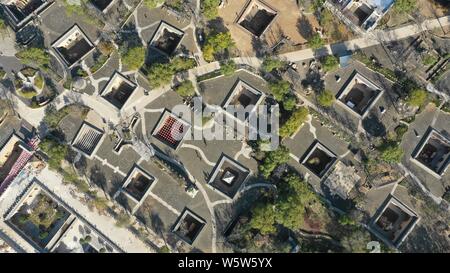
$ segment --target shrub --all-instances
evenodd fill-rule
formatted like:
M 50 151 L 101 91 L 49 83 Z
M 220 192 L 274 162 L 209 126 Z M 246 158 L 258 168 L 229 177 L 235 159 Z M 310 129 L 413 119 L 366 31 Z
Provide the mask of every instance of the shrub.
M 411 91 L 406 99 L 406 103 L 410 105 L 410 106 L 419 107 L 420 107 L 426 102 L 427 98 L 427 93 L 426 91 L 422 89 L 416 88 Z
M 136 70 L 140 69 L 143 65 L 145 61 L 145 56 L 146 52 L 144 47 L 140 46 L 141 47 L 136 47 L 130 48 L 125 52 L 121 55 L 122 64 L 124 65 L 131 70 Z
M 189 97 L 195 95 L 195 92 L 194 87 L 191 81 L 187 80 L 183 82 L 180 85 L 175 88 L 176 93 L 183 97 Z
M 275 168 L 276 168 L 280 165 L 285 163 L 289 161 L 290 155 L 288 148 L 284 146 L 280 146 L 277 150 L 267 152 L 265 157 L 262 163 L 259 167 L 259 171 L 261 172 L 264 177 L 268 178 L 271 174 Z
M 222 74 L 226 76 L 230 76 L 230 75 L 234 74 L 235 71 L 237 67 L 235 62 L 232 60 L 230 60 L 222 64 L 220 69 Z
M 305 107 L 300 107 L 293 112 L 291 116 L 281 128 L 280 127 L 279 133 L 281 138 L 287 137 L 291 135 L 296 132 L 301 125 L 305 122 L 309 113 L 308 109 Z
M 269 73 L 276 69 L 283 68 L 281 67 L 285 66 L 285 62 L 282 61 L 277 59 L 271 58 L 265 58 L 262 64 L 262 70 Z
M 339 66 L 339 59 L 333 55 L 328 55 L 322 59 L 322 65 L 325 72 L 330 72 L 336 70 Z
M 221 2 L 220 0 L 202 0 L 201 3 L 201 11 L 204 16 L 208 19 L 215 19 L 218 15 L 218 8 Z
M 386 143 L 381 146 L 380 149 L 381 152 L 380 159 L 387 163 L 392 164 L 399 163 L 401 160 L 403 156 L 404 152 L 400 146 L 396 143 L 390 142 L 391 143 Z
M 48 68 L 50 64 L 50 57 L 48 53 L 43 49 L 34 47 L 30 47 L 22 50 L 16 53 L 16 57 L 26 64 L 34 64 L 44 69 Z
M 209 35 L 206 39 L 206 42 L 203 48 L 203 51 L 204 59 L 209 62 L 213 61 L 215 58 L 214 54 L 215 55 L 231 48 L 234 47 L 235 44 L 231 36 L 230 32 L 220 32 L 222 33 L 213 34 Z
M 396 0 L 393 7 L 395 12 L 402 14 L 409 14 L 413 12 L 416 8 L 416 0 Z
M 274 82 L 269 84 L 269 89 L 270 87 L 271 92 L 277 101 L 283 101 L 284 97 L 290 92 L 290 83 L 284 80 L 280 80 L 282 81 Z
M 324 46 L 324 41 L 318 33 L 316 33 L 309 39 L 308 43 L 310 47 L 314 50 L 316 50 Z
M 283 101 L 283 108 L 288 111 L 291 111 L 296 107 L 297 103 L 297 99 L 295 95 L 286 95 Z
M 331 91 L 327 90 L 324 90 L 318 94 L 316 98 L 319 105 L 323 107 L 331 107 L 333 104 L 335 100 L 335 98 Z

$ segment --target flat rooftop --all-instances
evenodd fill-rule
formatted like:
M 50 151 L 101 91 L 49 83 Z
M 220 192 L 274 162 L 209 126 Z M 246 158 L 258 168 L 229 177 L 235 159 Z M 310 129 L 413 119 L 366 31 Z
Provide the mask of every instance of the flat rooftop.
M 184 36 L 184 32 L 181 30 L 163 21 L 162 20 L 153 37 L 150 42 L 150 46 L 151 46 L 168 55 L 172 55 L 181 42 Z
M 267 4 L 262 1 L 256 0 L 251 0 L 244 8 L 240 17 L 237 22 L 240 26 L 255 36 L 258 37 L 262 36 L 269 27 L 274 20 L 277 15 L 277 11 L 272 8 Z
M 94 45 L 84 33 L 79 26 L 75 24 L 75 25 L 68 30 L 53 43 L 52 46 L 64 62 L 69 68 L 71 67 L 81 60 L 94 49 Z
M 12 20 L 15 25 L 21 25 L 30 19 L 33 14 L 38 12 L 47 6 L 51 1 L 43 0 L 11 0 L 9 1 L 5 1 L 4 6 L 6 12 Z
M 104 136 L 104 132 L 87 122 L 83 122 L 77 134 L 73 140 L 72 145 L 74 148 L 90 158 L 94 155 L 96 151 L 99 147 L 102 140 Z
M 209 179 L 208 184 L 218 191 L 222 194 L 231 199 L 233 199 L 236 195 L 249 176 L 250 174 L 250 170 L 235 160 L 228 156 L 223 153 L 213 170 Z
M 372 107 L 377 100 L 379 99 L 383 92 L 378 86 L 373 83 L 366 77 L 359 73 L 360 72 L 355 71 L 344 86 L 340 92 L 337 97 L 338 101 L 342 103 L 348 109 L 360 116 L 365 116 Z
M 0 149 L 0 186 L 3 182 L 13 170 L 14 167 L 20 158 L 23 153 L 30 153 L 23 147 L 23 143 L 21 139 L 17 135 L 13 133 L 9 137 L 4 144 Z
M 377 236 L 384 241 L 393 246 L 398 247 L 412 230 L 419 220 L 418 215 L 404 204 L 398 199 L 391 195 L 390 195 L 380 208 L 378 212 L 374 217 L 369 225 L 369 229 Z
M 105 87 L 100 93 L 101 96 L 118 109 L 122 109 L 138 86 L 116 70 Z
M 424 167 L 436 174 L 442 176 L 450 164 L 450 139 L 437 131 L 436 129 L 430 128 L 421 141 L 413 154 L 413 158 L 418 162 Z
M 161 116 L 159 121 L 153 130 L 152 135 L 159 140 L 173 149 L 177 149 L 181 144 L 184 138 L 189 131 L 191 125 L 187 122 L 171 113 L 170 111 L 166 110 Z
M 318 177 L 321 178 L 326 174 L 337 160 L 337 156 L 327 148 L 318 141 L 315 141 L 308 150 L 303 157 L 303 159 L 301 162 L 305 167 Z
M 192 211 L 186 208 L 181 214 L 173 228 L 172 231 L 188 244 L 193 244 L 195 240 L 198 236 L 206 224 L 206 221 Z

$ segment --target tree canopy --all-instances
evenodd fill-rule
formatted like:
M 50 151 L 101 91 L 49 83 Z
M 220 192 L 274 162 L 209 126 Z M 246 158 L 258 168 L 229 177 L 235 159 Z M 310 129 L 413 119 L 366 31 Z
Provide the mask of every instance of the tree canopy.
M 122 54 L 121 59 L 123 64 L 131 70 L 135 70 L 140 69 L 143 65 L 145 61 L 145 56 L 146 52 L 144 47 L 142 46 L 140 47 L 136 47 L 130 48 L 125 52 Z
M 427 98 L 427 93 L 425 90 L 418 88 L 416 88 L 411 91 L 406 99 L 406 103 L 410 105 L 410 106 L 419 107 L 421 106 L 426 102 Z
M 296 132 L 301 125 L 305 122 L 309 113 L 308 109 L 305 107 L 299 107 L 294 111 L 290 117 L 285 123 L 284 125 L 280 127 L 279 134 L 282 138 L 290 136 L 295 132 Z
M 209 35 L 206 39 L 206 42 L 203 48 L 203 52 L 204 58 L 206 61 L 210 62 L 214 60 L 214 55 L 222 52 L 232 47 L 234 47 L 235 44 L 231 36 L 230 32 L 219 32 L 221 33 L 213 34 Z
M 215 19 L 218 15 L 218 8 L 221 2 L 220 0 L 202 0 L 201 3 L 201 11 L 204 16 L 208 19 Z
M 325 107 L 331 107 L 333 104 L 335 100 L 335 98 L 332 92 L 328 90 L 324 90 L 318 94 L 316 98 L 318 103 L 322 106 Z
M 408 14 L 413 12 L 417 7 L 416 5 L 417 1 L 415 0 L 396 0 L 394 4 L 394 9 L 397 13 Z
M 286 63 L 282 61 L 277 59 L 271 58 L 265 58 L 262 64 L 262 70 L 269 73 L 276 69 L 278 69 L 284 66 L 285 64 Z
M 329 55 L 325 57 L 324 57 L 321 62 L 324 70 L 326 72 L 330 72 L 336 70 L 339 66 L 339 59 L 333 55 Z
M 277 150 L 266 152 L 266 155 L 262 163 L 259 167 L 259 171 L 261 172 L 264 177 L 268 178 L 276 167 L 289 161 L 290 157 L 289 149 L 284 146 L 280 146 Z
M 386 143 L 380 147 L 381 155 L 380 157 L 384 162 L 392 164 L 399 163 L 401 160 L 403 156 L 404 152 L 402 148 L 396 143 Z
M 43 49 L 41 48 L 31 47 L 22 50 L 16 53 L 16 57 L 26 64 L 34 64 L 44 69 L 48 68 L 50 64 L 50 57 L 48 53 Z
M 175 90 L 179 95 L 183 97 L 187 97 L 195 95 L 195 92 L 194 87 L 191 81 L 187 80 L 183 82 L 180 85 L 175 88 Z
M 325 43 L 323 39 L 321 38 L 320 34 L 316 33 L 309 39 L 308 43 L 311 48 L 315 50 L 320 48 L 324 46 Z

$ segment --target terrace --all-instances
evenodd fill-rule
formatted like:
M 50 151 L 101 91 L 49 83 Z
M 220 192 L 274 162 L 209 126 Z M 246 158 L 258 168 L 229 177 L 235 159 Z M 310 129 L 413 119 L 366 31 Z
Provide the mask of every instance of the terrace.
M 102 140 L 104 136 L 104 132 L 90 124 L 85 121 L 81 126 L 77 134 L 72 142 L 72 146 L 78 151 L 90 158 L 94 155 L 99 147 Z
M 319 178 L 323 178 L 324 176 L 333 165 L 337 159 L 336 155 L 327 148 L 320 143 L 321 142 L 316 141 L 309 149 L 310 150 L 306 154 L 301 162 L 304 166 Z
M 39 249 L 49 249 L 53 238 L 57 238 L 56 234 L 64 231 L 67 227 L 67 223 L 70 221 L 71 215 L 68 211 L 48 194 L 36 185 L 27 191 L 25 196 L 21 201 L 17 209 L 10 218 L 7 219 L 8 223 L 24 237 Z
M 184 138 L 188 132 L 191 126 L 185 121 L 166 110 L 162 115 L 152 134 L 154 137 L 170 147 L 175 150 L 180 146 Z
M 98 232 L 95 228 L 79 219 L 77 219 L 71 223 L 71 224 L 52 249 L 51 252 L 58 253 L 114 253 L 121 252 L 116 246 L 105 237 Z
M 373 219 L 369 225 L 369 229 L 382 240 L 391 245 L 398 247 L 412 230 L 419 220 L 419 218 L 415 212 L 410 209 L 399 200 L 393 196 L 389 196 L 385 204 Z
M 122 189 L 124 193 L 133 199 L 138 203 L 142 201 L 149 192 L 152 186 L 156 182 L 155 178 L 147 173 L 137 166 L 135 166 L 124 183 Z
M 52 46 L 67 67 L 71 68 L 77 63 L 84 59 L 94 48 L 94 45 L 78 26 L 76 24 L 71 28 L 53 43 Z
M 31 18 L 35 14 L 39 13 L 44 9 L 51 4 L 51 1 L 43 0 L 9 0 L 11 1 L 6 1 L 3 5 L 5 11 L 8 16 L 15 27 L 19 28 L 26 24 Z
M 259 104 L 261 103 L 264 98 L 263 93 L 245 82 L 239 79 L 238 80 L 231 91 L 230 94 L 224 102 L 223 107 L 226 111 L 229 106 L 233 106 L 239 108 L 241 107 L 247 110 L 246 108 L 249 107 L 248 111 L 246 111 L 245 115 L 245 119 L 247 119 L 250 113 L 254 111 Z
M 430 128 L 428 132 L 424 137 L 418 147 L 417 151 L 413 154 L 413 158 L 424 167 L 431 171 L 434 175 L 442 176 L 448 167 L 450 163 L 450 140 L 435 130 Z
M 174 27 L 163 21 L 162 20 L 153 37 L 150 42 L 150 46 L 151 46 L 162 52 L 167 55 L 172 55 L 181 42 L 184 36 L 184 32 Z
M 105 88 L 101 91 L 100 95 L 118 109 L 122 109 L 138 86 L 131 81 L 121 73 L 116 71 L 112 76 Z
M 229 157 L 224 154 L 222 154 L 213 171 L 209 179 L 208 184 L 217 190 L 228 198 L 233 199 L 236 195 L 239 190 L 248 178 L 250 174 L 250 170 L 245 167 L 238 162 Z
M 276 17 L 278 12 L 261 1 L 253 0 L 248 3 L 248 4 L 244 9 L 241 16 L 238 18 L 237 22 L 240 26 L 253 35 L 257 37 L 261 37 L 270 26 Z
M 364 117 L 381 96 L 383 92 L 379 87 L 374 84 L 367 78 L 361 74 L 355 71 L 353 74 L 344 86 L 343 89 L 338 96 L 338 101 L 354 113 L 361 117 Z
M 180 216 L 172 230 L 177 235 L 188 244 L 193 244 L 195 240 L 198 236 L 206 224 L 205 220 L 200 217 L 188 209 L 186 207 L 184 211 Z
M 332 0 L 333 3 L 342 13 L 349 21 L 343 20 L 348 24 L 352 24 L 357 27 L 365 31 L 368 31 L 374 29 L 379 21 L 394 3 L 394 0 L 363 0 L 359 1 L 343 0 Z

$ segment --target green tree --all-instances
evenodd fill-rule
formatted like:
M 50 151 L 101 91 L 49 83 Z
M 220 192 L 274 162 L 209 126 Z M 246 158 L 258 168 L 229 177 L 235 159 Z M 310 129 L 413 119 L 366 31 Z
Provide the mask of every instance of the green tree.
M 325 43 L 324 44 L 324 40 L 321 38 L 320 34 L 316 33 L 309 39 L 308 43 L 310 47 L 314 50 L 316 50 L 323 47 Z
M 396 143 L 394 142 L 390 142 L 392 143 L 386 143 L 380 147 L 381 154 L 380 157 L 384 162 L 392 164 L 399 163 L 401 160 L 403 156 L 404 152 L 402 148 Z
M 237 67 L 235 62 L 232 60 L 230 60 L 226 62 L 221 64 L 221 68 L 220 69 L 222 74 L 226 76 L 229 76 L 233 75 Z
M 279 132 L 280 137 L 284 138 L 289 136 L 296 132 L 301 125 L 305 122 L 309 113 L 308 109 L 305 107 L 299 107 L 294 111 L 290 117 L 280 129 Z
M 418 7 L 416 6 L 417 0 L 396 0 L 394 4 L 394 11 L 401 14 L 410 14 Z
M 202 0 L 201 3 L 201 11 L 204 16 L 209 20 L 214 19 L 218 16 L 218 8 L 221 2 L 220 0 Z
M 164 0 L 144 0 L 143 3 L 144 5 L 150 9 L 156 8 L 158 5 L 164 3 Z
M 145 53 L 146 55 L 145 48 L 142 46 L 138 47 L 136 47 L 130 48 L 123 53 L 122 52 L 121 58 L 122 64 L 126 66 L 128 69 L 132 70 L 136 70 L 140 69 L 143 65 L 145 61 Z
M 195 62 L 193 59 L 180 57 L 177 57 L 172 59 L 169 63 L 155 63 L 146 69 L 147 71 L 147 76 L 149 81 L 153 88 L 157 88 L 170 83 L 173 77 L 176 73 L 190 69 L 195 67 Z
M 420 107 L 426 102 L 427 98 L 427 93 L 425 90 L 418 88 L 416 88 L 411 91 L 406 99 L 406 103 L 410 105 L 410 106 L 419 107 Z
M 330 72 L 336 70 L 339 66 L 339 59 L 333 55 L 328 55 L 322 59 L 322 65 L 325 72 Z
M 42 151 L 48 155 L 48 163 L 50 168 L 54 170 L 58 170 L 61 166 L 61 162 L 65 159 L 68 153 L 68 149 L 66 145 L 61 144 L 54 140 L 49 138 L 45 138 L 39 145 L 39 147 Z
M 249 224 L 252 229 L 256 229 L 263 235 L 272 234 L 276 232 L 275 221 L 275 216 L 274 205 L 269 203 L 270 204 L 259 204 L 254 208 L 252 210 L 252 217 Z
M 21 60 L 24 64 L 34 64 L 38 66 L 43 69 L 48 69 L 48 68 L 50 64 L 50 57 L 48 53 L 43 49 L 34 47 L 30 47 L 22 50 L 16 53 L 16 57 Z
M 276 168 L 280 165 L 285 163 L 289 161 L 290 157 L 290 153 L 287 147 L 283 146 L 279 146 L 277 150 L 267 152 L 265 157 L 262 163 L 259 167 L 259 171 L 261 172 L 264 177 L 268 178 L 271 174 L 275 168 Z
M 288 111 L 291 111 L 296 107 L 297 103 L 297 99 L 295 95 L 288 95 L 290 94 L 286 95 L 283 101 L 283 108 Z
M 324 90 L 318 94 L 316 98 L 319 105 L 323 107 L 331 107 L 333 104 L 335 100 L 335 98 L 331 91 L 327 90 Z
M 366 231 L 360 228 L 355 229 L 350 232 L 347 232 L 345 236 L 341 239 L 341 243 L 344 248 L 349 252 L 354 253 L 366 253 L 367 251 L 367 245 L 371 240 L 370 234 Z
M 273 70 L 281 68 L 284 66 L 285 66 L 285 62 L 282 61 L 277 59 L 271 58 L 265 58 L 262 64 L 262 70 L 268 73 L 273 71 Z
M 195 95 L 195 92 L 194 87 L 191 81 L 189 80 L 183 81 L 180 85 L 175 88 L 176 93 L 183 97 L 189 97 Z
M 270 87 L 271 92 L 277 101 L 283 101 L 284 97 L 290 92 L 290 84 L 288 81 L 282 80 L 281 81 L 273 82 L 269 84 L 269 89 Z
M 216 54 L 221 53 L 235 46 L 235 44 L 231 36 L 230 32 L 220 32 L 222 33 L 213 34 L 209 35 L 206 39 L 206 42 L 203 48 L 203 51 L 204 59 L 209 62 L 213 61 Z

